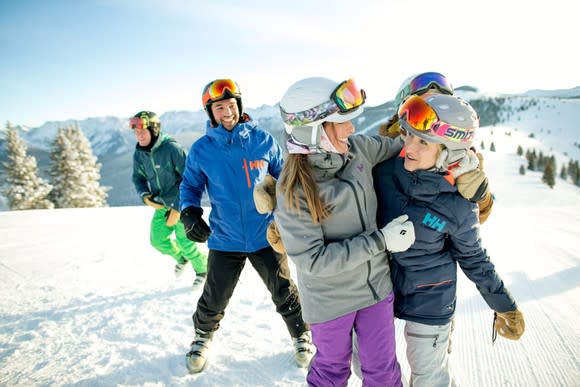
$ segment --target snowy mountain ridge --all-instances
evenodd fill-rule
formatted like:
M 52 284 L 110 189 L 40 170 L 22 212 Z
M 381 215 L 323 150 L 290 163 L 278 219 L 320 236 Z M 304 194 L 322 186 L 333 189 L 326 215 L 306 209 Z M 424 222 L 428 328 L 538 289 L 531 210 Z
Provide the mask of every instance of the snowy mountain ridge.
M 580 92 L 580 87 L 566 90 L 536 91 L 518 95 L 505 95 L 479 92 L 475 88 L 468 86 L 457 88 L 457 95 L 471 102 L 481 118 L 481 127 L 478 133 L 484 133 L 486 126 L 501 125 L 538 139 L 545 152 L 555 152 L 559 161 L 566 162 L 571 158 L 576 160 L 580 159 L 580 130 L 576 113 L 580 111 L 580 98 L 575 98 Z M 134 135 L 128 127 L 128 117 L 108 117 L 92 117 L 79 121 L 72 120 L 48 122 L 38 128 L 29 128 L 20 134 L 29 147 L 29 153 L 37 158 L 40 172 L 45 176 L 50 164 L 49 153 L 58 128 L 79 125 L 93 148 L 93 153 L 102 165 L 101 173 L 103 185 L 113 187 L 109 192 L 108 205 L 115 206 L 140 204 L 131 182 L 132 164 L 132 156 L 135 143 Z M 204 133 L 207 117 L 203 110 L 197 111 L 172 111 L 161 114 L 162 130 L 174 136 L 187 152 L 195 140 Z M 379 106 L 366 106 L 363 114 L 355 119 L 354 123 L 358 133 L 375 134 L 380 124 L 386 122 L 394 113 L 393 101 L 389 101 Z M 260 127 L 270 131 L 281 143 L 284 139 L 283 124 L 279 115 L 278 105 L 264 105 L 254 109 L 246 109 L 247 113 L 258 122 Z M 0 138 L 0 149 L 5 146 Z M 0 153 L 0 161 L 6 156 Z M 474 144 L 479 147 L 477 140 Z
M 79 125 L 93 147 L 94 154 L 99 157 L 104 157 L 111 152 L 118 154 L 132 149 L 134 145 L 133 133 L 128 128 L 128 121 L 130 117 L 119 117 L 107 116 L 105 117 L 91 117 L 81 120 L 50 121 L 36 128 L 24 128 L 22 136 L 29 145 L 44 150 L 49 150 L 58 128 Z M 576 101 L 567 99 L 580 98 L 580 87 L 562 90 L 532 90 L 522 94 L 507 95 L 499 94 L 482 93 L 477 91 L 465 91 L 461 89 L 475 89 L 470 87 L 458 88 L 457 94 L 469 101 L 474 100 L 489 104 L 496 100 L 502 100 L 511 101 L 503 108 L 508 113 L 510 104 L 516 110 L 519 103 L 522 107 L 531 99 L 539 101 L 540 105 L 550 106 L 554 109 L 558 109 L 557 105 L 570 103 L 574 106 Z M 204 110 L 196 111 L 169 111 L 160 115 L 162 130 L 170 134 L 187 133 L 204 133 L 207 117 Z M 273 131 L 281 131 L 283 127 L 279 114 L 278 105 L 263 105 L 255 109 L 249 108 L 245 110 L 252 118 L 258 121 L 264 126 L 264 121 L 270 121 L 273 125 L 269 128 Z M 394 111 L 391 100 L 383 104 L 376 107 L 366 107 L 372 111 L 378 109 L 385 112 L 384 116 L 386 121 Z M 364 125 L 357 130 L 364 131 Z M 509 114 L 502 119 L 510 119 Z M 489 124 L 483 121 L 482 126 Z

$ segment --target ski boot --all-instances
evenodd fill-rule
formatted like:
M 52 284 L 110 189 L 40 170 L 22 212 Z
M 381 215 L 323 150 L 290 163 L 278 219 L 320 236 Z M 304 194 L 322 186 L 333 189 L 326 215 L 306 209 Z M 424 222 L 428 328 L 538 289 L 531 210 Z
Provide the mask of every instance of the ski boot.
M 206 364 L 207 358 L 207 354 L 212 338 L 212 333 L 206 332 L 196 328 L 196 334 L 194 339 L 191 344 L 191 349 L 186 355 L 186 364 L 188 371 L 192 374 L 201 372 L 204 368 Z
M 312 336 L 311 331 L 304 331 L 298 338 L 292 338 L 295 350 L 295 355 L 294 353 L 296 364 L 301 368 L 308 368 L 316 351 L 316 349 L 312 342 Z

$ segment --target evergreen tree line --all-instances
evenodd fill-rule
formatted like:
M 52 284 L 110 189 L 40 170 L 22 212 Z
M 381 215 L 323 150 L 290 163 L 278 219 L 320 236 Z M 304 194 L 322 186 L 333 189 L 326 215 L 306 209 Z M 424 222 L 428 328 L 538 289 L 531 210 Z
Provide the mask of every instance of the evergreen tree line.
M 101 165 L 93 154 L 91 145 L 79 127 L 59 128 L 55 139 L 51 145 L 50 157 L 51 161 L 49 173 L 50 183 L 40 177 L 39 171 L 35 157 L 27 154 L 28 147 L 15 128 L 8 122 L 6 126 L 6 144 L 8 161 L 3 162 L 8 182 L 1 192 L 6 196 L 10 210 L 103 207 L 108 206 L 106 201 L 110 187 L 104 187 L 100 185 L 100 176 Z
M 557 167 L 554 155 L 546 156 L 540 151 L 538 152 L 534 149 L 530 150 L 528 149 L 525 153 L 525 157 L 527 161 L 527 168 L 523 165 L 520 166 L 519 173 L 524 176 L 526 170 L 537 171 L 543 171 L 542 180 L 545 183 L 552 189 L 556 183 Z M 578 160 L 574 160 L 570 159 L 567 166 L 563 164 L 560 170 L 559 176 L 562 180 L 566 181 L 570 180 L 575 186 L 580 186 L 580 170 Z M 522 147 L 518 145 L 517 152 L 518 156 L 524 156 L 524 151 Z

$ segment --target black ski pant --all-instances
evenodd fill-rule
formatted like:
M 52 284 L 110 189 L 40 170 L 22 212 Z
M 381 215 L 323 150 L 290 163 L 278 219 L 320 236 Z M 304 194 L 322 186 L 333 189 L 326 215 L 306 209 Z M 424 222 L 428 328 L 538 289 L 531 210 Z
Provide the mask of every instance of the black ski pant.
M 223 319 L 226 308 L 236 286 L 247 259 L 248 259 L 263 281 L 271 295 L 277 311 L 284 320 L 291 337 L 298 337 L 305 331 L 309 330 L 309 326 L 303 321 L 300 302 L 297 288 L 291 278 L 287 256 L 276 253 L 271 247 L 268 247 L 252 253 L 229 252 L 214 250 L 209 250 L 207 276 L 202 295 L 199 300 L 193 318 L 194 327 L 203 331 L 212 333 L 219 328 L 219 323 Z

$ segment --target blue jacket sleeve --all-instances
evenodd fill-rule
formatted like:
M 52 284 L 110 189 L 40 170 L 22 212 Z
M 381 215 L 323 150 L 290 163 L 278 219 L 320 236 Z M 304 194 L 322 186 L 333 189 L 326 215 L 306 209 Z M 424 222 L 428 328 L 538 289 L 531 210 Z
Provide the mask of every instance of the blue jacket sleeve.
M 508 290 L 504 287 L 504 283 L 495 270 L 495 265 L 491 262 L 486 250 L 482 247 L 479 232 L 479 224 L 475 207 L 467 211 L 461 211 L 461 216 L 469 211 L 468 216 L 458 217 L 458 219 L 465 219 L 458 222 L 459 226 L 456 232 L 450 235 L 451 251 L 465 275 L 475 284 L 478 290 L 490 308 L 497 312 L 504 312 L 511 311 L 516 309 L 516 303 Z M 470 202 L 468 205 L 472 207 L 477 205 Z
M 180 185 L 180 211 L 190 206 L 201 207 L 201 199 L 206 186 L 207 178 L 201 169 L 197 161 L 196 157 L 195 142 L 191 148 L 185 163 L 185 169 L 183 175 L 183 179 Z

